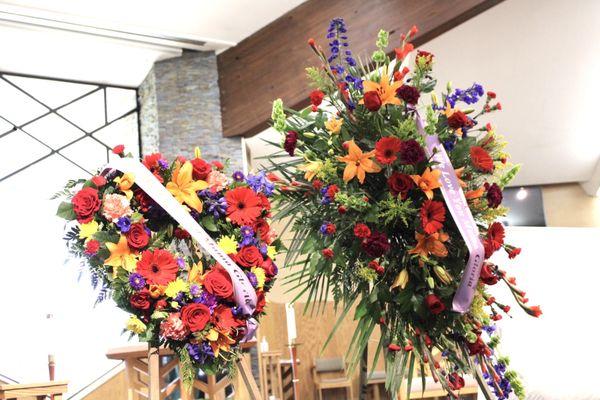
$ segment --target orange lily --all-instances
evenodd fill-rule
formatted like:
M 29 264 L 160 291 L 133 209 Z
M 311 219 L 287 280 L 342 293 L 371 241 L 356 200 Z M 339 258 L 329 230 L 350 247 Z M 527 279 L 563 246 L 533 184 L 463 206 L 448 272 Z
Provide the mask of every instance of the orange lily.
M 422 175 L 411 175 L 411 177 L 415 183 L 425 194 L 427 198 L 431 200 L 433 197 L 433 190 L 442 186 L 439 180 L 442 171 L 436 170 L 431 170 L 430 168 L 426 168 Z
M 467 185 L 462 179 L 462 177 L 465 167 L 460 167 L 462 168 L 455 169 L 455 173 L 459 184 L 461 188 L 466 188 L 467 186 Z
M 229 351 L 230 345 L 235 343 L 235 340 L 231 339 L 228 334 L 219 330 L 213 328 L 207 333 L 206 339 L 209 341 L 215 357 L 218 357 L 221 350 Z
M 367 173 L 376 173 L 381 171 L 381 167 L 371 159 L 375 154 L 375 150 L 365 153 L 363 153 L 359 146 L 352 140 L 345 143 L 348 145 L 348 155 L 343 157 L 337 157 L 338 161 L 346 162 L 346 165 L 343 176 L 343 180 L 347 183 L 355 177 L 358 177 L 359 183 L 363 184 Z
M 121 235 L 117 244 L 109 242 L 104 243 L 110 252 L 110 256 L 104 261 L 104 265 L 111 266 L 113 267 L 113 276 L 116 276 L 117 268 L 122 267 L 127 271 L 132 272 L 136 267 L 136 255 L 132 253 L 127 243 L 127 238 L 123 235 Z
M 478 198 L 482 197 L 485 191 L 485 189 L 483 186 L 475 190 L 465 192 L 465 198 L 468 200 L 478 199 Z
M 192 175 L 193 167 L 190 161 L 186 161 L 182 166 L 178 165 L 173 173 L 171 181 L 167 183 L 166 187 L 173 196 L 182 204 L 186 204 L 198 212 L 202 212 L 202 202 L 199 198 L 196 192 L 204 189 L 208 187 L 208 183 L 202 180 L 194 181 Z
M 384 67 L 381 75 L 380 82 L 366 81 L 363 82 L 363 91 L 364 93 L 372 91 L 376 91 L 380 97 L 382 106 L 388 104 L 400 105 L 401 101 L 396 95 L 396 90 L 402 86 L 402 81 L 395 81 L 390 84 L 390 79 L 387 72 L 387 67 Z M 364 104 L 364 100 L 360 100 L 360 104 Z
M 409 250 L 408 254 L 415 254 L 420 256 L 426 258 L 431 254 L 438 257 L 446 257 L 448 253 L 446 246 L 443 243 L 449 239 L 449 235 L 441 231 L 428 235 L 427 235 L 416 232 L 415 236 L 417 240 L 417 245 L 413 249 Z

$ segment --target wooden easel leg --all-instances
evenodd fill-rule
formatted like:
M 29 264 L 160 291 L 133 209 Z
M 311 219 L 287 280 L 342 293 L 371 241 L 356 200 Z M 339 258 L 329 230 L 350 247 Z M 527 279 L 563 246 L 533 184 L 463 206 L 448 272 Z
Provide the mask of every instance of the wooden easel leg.
M 252 374 L 251 369 L 247 362 L 243 358 L 239 358 L 236 364 L 239 372 L 247 388 L 251 400 L 263 400 L 259 390 Z
M 151 347 L 149 344 L 148 359 L 148 372 L 149 400 L 160 400 L 160 372 L 159 349 L 155 347 Z

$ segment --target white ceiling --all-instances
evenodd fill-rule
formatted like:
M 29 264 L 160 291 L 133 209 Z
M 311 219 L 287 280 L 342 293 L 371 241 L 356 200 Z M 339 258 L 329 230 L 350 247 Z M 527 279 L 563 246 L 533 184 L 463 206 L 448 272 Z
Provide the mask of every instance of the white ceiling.
M 240 0 L 200 1 L 180 0 L 161 1 L 155 0 L 106 0 L 102 1 L 54 0 L 10 0 L 0 2 L 0 11 L 34 16 L 116 30 L 205 41 L 205 49 L 221 51 L 236 44 L 305 0 L 263 0 L 252 2 L 250 9 L 248 1 Z M 100 38 L 69 32 L 28 27 L 21 24 L 0 22 L 0 70 L 137 87 L 155 61 L 180 55 L 180 50 L 162 46 L 134 43 L 114 39 Z
M 454 87 L 467 88 L 474 82 L 481 83 L 485 89 L 496 91 L 504 111 L 494 114 L 492 120 L 509 143 L 508 150 L 514 162 L 522 164 L 522 169 L 513 185 L 546 184 L 564 182 L 584 182 L 590 179 L 600 156 L 600 131 L 598 123 L 598 96 L 600 89 L 600 2 L 595 0 L 579 0 L 575 8 L 572 2 L 561 0 L 507 0 L 424 45 L 423 48 L 436 54 L 434 73 L 439 80 L 439 89 L 444 88 L 447 81 L 452 80 Z M 248 141 L 254 157 L 269 151 L 258 137 Z M 259 135 L 278 141 L 278 135 L 272 130 Z M 359 34 L 349 26 L 350 37 Z

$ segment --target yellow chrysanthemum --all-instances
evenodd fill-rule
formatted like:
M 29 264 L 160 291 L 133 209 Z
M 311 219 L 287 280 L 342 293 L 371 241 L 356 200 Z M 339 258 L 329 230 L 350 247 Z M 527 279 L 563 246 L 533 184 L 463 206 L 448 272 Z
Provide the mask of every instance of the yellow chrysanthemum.
M 97 232 L 99 228 L 99 223 L 94 220 L 93 220 L 89 222 L 81 225 L 80 228 L 79 238 L 82 239 L 89 239 Z
M 165 292 L 166 297 L 175 298 L 179 292 L 185 292 L 189 291 L 189 284 L 180 278 L 178 278 L 174 281 L 171 281 L 167 286 Z
M 231 236 L 223 236 L 218 240 L 218 244 L 221 249 L 227 254 L 232 254 L 237 252 L 237 241 L 236 241 L 234 236 L 233 235 Z
M 266 278 L 264 269 L 257 267 L 252 267 L 251 272 L 256 276 L 257 280 L 257 287 L 258 289 L 262 289 L 265 283 Z
M 276 247 L 274 246 L 267 246 L 267 256 L 272 259 L 273 259 L 276 257 L 277 253 Z
M 145 332 L 147 328 L 145 324 L 135 316 L 133 315 L 132 315 L 127 322 L 126 327 L 126 329 L 132 332 L 137 334 L 141 334 Z

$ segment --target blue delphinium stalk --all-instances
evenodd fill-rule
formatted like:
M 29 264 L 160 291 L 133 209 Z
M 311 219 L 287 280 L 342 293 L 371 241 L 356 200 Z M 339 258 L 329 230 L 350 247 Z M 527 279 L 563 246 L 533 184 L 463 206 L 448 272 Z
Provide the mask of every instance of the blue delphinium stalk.
M 343 18 L 335 18 L 330 21 L 327 36 L 331 41 L 329 42 L 330 54 L 328 61 L 332 70 L 339 76 L 341 80 L 353 85 L 356 90 L 362 90 L 362 78 L 354 76 L 344 66 L 344 64 L 350 67 L 355 67 L 357 64 L 349 47 L 347 31 Z
M 261 171 L 257 174 L 249 174 L 246 178 L 246 182 L 253 191 L 257 193 L 262 193 L 268 197 L 272 196 L 275 186 L 267 177 L 265 171 Z
M 129 283 L 130 285 L 134 290 L 138 291 L 142 289 L 146 286 L 146 282 L 144 278 L 141 274 L 137 273 L 132 273 L 129 277 Z
M 478 83 L 474 83 L 471 87 L 467 89 L 457 89 L 450 95 L 446 99 L 451 107 L 455 107 L 457 102 L 463 102 L 467 104 L 473 104 L 477 103 L 484 94 L 484 90 L 482 86 Z
M 191 359 L 200 364 L 204 363 L 209 359 L 214 357 L 214 353 L 211 347 L 208 343 L 204 342 L 200 344 L 187 343 L 186 348 L 189 354 Z

